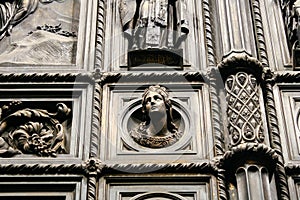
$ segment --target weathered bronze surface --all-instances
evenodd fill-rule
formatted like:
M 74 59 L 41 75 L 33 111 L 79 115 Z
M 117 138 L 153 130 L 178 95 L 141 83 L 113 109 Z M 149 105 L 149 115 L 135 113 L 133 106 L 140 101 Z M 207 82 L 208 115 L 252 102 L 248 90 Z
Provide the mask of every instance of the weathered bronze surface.
M 178 48 L 178 47 L 183 39 L 189 31 L 186 4 L 186 0 L 147 0 L 138 1 L 134 0 L 121 0 L 119 4 L 119 8 L 122 26 L 124 31 L 127 35 L 129 37 L 130 49 L 164 48 Z
M 129 51 L 128 54 L 128 67 L 134 67 L 144 65 L 147 67 L 151 66 L 160 65 L 171 66 L 175 66 L 182 67 L 183 65 L 183 53 L 182 49 L 173 50 L 169 49 L 170 50 L 162 49 L 149 49 L 145 50 L 141 50 Z
M 143 146 L 154 148 L 161 148 L 169 146 L 177 142 L 181 135 L 173 121 L 172 110 L 172 105 L 166 88 L 157 85 L 155 86 L 151 86 L 145 90 L 142 99 L 142 105 L 143 119 L 139 126 L 131 131 L 130 132 L 131 137 L 138 143 Z
M 254 0 L 250 1 L 238 0 L 223 1 L 201 0 L 1 0 L 0 5 L 0 199 L 27 200 L 47 199 L 90 200 L 214 200 L 259 199 L 276 200 L 300 199 L 300 86 L 299 59 L 299 0 Z

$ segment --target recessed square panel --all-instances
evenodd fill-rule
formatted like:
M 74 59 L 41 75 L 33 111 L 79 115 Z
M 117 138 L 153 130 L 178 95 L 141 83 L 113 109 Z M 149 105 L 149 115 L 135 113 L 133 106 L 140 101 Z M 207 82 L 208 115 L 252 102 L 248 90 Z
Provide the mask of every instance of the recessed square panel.
M 165 176 L 163 177 L 158 177 L 154 175 L 150 177 L 116 177 L 104 177 L 106 185 L 105 187 L 100 188 L 99 199 L 129 200 L 172 200 L 176 199 L 181 200 L 203 200 L 216 199 L 216 188 L 212 185 L 215 180 L 208 176 L 195 176 L 183 177 L 179 176 L 170 178 Z M 106 188 L 106 192 L 100 191 L 104 188 Z
M 0 89 L 1 94 L 0 103 L 0 107 L 2 111 L 0 118 L 1 129 L 1 151 L 0 156 L 3 163 L 10 163 L 13 158 L 14 163 L 21 162 L 25 160 L 35 162 L 43 160 L 51 159 L 51 162 L 79 159 L 78 161 L 85 160 L 88 153 L 83 144 L 89 145 L 89 128 L 86 124 L 91 123 L 92 96 L 92 88 L 86 83 L 55 83 L 47 84 L 31 83 L 30 85 L 27 83 L 2 83 Z
M 103 106 L 104 110 L 102 122 L 102 142 L 101 146 L 102 160 L 116 161 L 120 159 L 124 162 L 131 162 L 152 161 L 155 159 L 161 159 L 162 161 L 187 160 L 196 160 L 209 158 L 211 152 L 208 150 L 212 149 L 210 128 L 208 124 L 210 120 L 210 116 L 207 110 L 209 103 L 207 92 L 207 88 L 203 84 L 177 86 L 168 84 L 163 85 L 168 94 L 168 103 L 165 103 L 166 111 L 166 124 L 170 133 L 166 136 L 157 135 L 153 136 L 148 128 L 155 119 L 146 119 L 147 115 L 143 107 L 143 93 L 150 85 L 139 85 L 131 84 L 121 85 L 106 85 L 104 88 L 106 98 L 103 99 Z M 171 106 L 172 114 L 168 110 L 169 103 Z M 174 133 L 168 128 L 173 126 Z
M 85 181 L 83 177 L 77 176 L 22 176 L 1 176 L 0 187 L 1 185 L 0 194 L 0 200 L 38 200 L 42 199 L 47 200 L 78 200 L 85 199 L 85 195 L 86 189 L 83 185 Z
M 299 88 L 300 90 L 300 85 L 280 84 L 275 89 L 275 97 L 277 109 L 277 114 L 279 121 L 279 127 L 282 134 L 281 135 L 283 151 L 284 155 L 287 160 L 300 161 L 300 95 Z

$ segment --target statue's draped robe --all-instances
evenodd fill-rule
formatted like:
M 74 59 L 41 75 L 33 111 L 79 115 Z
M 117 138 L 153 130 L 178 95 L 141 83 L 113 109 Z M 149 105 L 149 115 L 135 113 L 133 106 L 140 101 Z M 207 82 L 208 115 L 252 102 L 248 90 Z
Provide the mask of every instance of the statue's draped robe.
M 177 48 L 183 39 L 189 31 L 188 26 L 186 3 L 185 0 L 142 0 L 141 2 L 134 0 L 120 0 L 120 13 L 123 30 L 130 40 L 132 48 L 142 49 L 151 48 Z
M 35 11 L 38 5 L 39 0 L 3 0 L 5 1 L 0 1 L 0 40 L 7 35 L 10 35 L 12 27 L 19 23 L 20 22 L 27 17 L 27 16 Z

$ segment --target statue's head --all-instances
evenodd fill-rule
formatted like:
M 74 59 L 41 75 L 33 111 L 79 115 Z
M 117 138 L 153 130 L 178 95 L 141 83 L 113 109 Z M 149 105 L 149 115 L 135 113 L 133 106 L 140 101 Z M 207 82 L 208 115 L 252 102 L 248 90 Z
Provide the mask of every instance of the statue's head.
M 173 133 L 174 132 L 179 131 L 174 123 L 173 124 L 172 107 L 171 100 L 169 99 L 169 95 L 165 87 L 159 86 L 160 85 L 157 85 L 153 86 L 148 87 L 150 88 L 145 89 L 144 93 L 142 97 L 142 104 L 143 120 L 147 126 L 151 121 L 151 115 L 166 115 L 167 117 L 167 126 L 169 131 Z

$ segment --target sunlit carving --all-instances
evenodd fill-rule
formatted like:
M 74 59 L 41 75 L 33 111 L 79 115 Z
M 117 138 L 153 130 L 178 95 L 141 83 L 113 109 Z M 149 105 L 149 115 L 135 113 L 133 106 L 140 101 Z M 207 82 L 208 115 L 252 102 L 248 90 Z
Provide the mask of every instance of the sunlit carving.
M 182 134 L 175 125 L 173 121 L 172 112 L 172 106 L 170 98 L 166 88 L 157 85 L 155 86 L 151 86 L 145 90 L 142 99 L 142 103 L 143 121 L 139 125 L 139 127 L 131 131 L 130 130 L 130 134 L 135 141 L 141 145 L 152 148 L 161 148 L 169 146 L 173 144 L 178 141 Z
M 36 11 L 39 2 L 44 3 L 50 3 L 54 1 L 61 2 L 65 1 L 63 0 L 3 0 L 1 1 L 0 2 L 0 40 L 4 38 L 5 36 L 9 36 L 11 34 L 12 30 L 13 27 L 22 21 L 30 15 Z
M 62 103 L 57 104 L 57 113 L 51 113 L 46 110 L 38 109 L 32 109 L 28 108 L 15 110 L 13 107 L 21 103 L 19 102 L 13 102 L 8 106 L 4 105 L 1 109 L 0 134 L 1 134 L 0 141 L 0 157 L 10 157 L 14 155 L 23 153 L 26 154 L 35 154 L 41 156 L 56 156 L 57 153 L 66 153 L 65 142 L 65 134 L 62 122 L 66 120 L 69 115 L 71 110 L 66 105 Z
M 253 75 L 242 72 L 240 72 L 235 75 L 229 76 L 226 81 L 226 86 L 225 84 L 227 94 L 226 96 L 228 105 L 227 112 L 229 124 L 229 132 L 231 136 L 232 140 L 232 145 L 237 145 L 241 143 L 248 142 L 258 142 L 260 143 L 264 141 L 264 137 L 262 125 L 262 121 L 259 100 L 258 92 L 258 88 L 256 79 Z
M 187 9 L 186 0 L 144 0 L 140 1 L 132 0 L 121 0 L 119 7 L 121 21 L 125 35 L 129 38 L 129 48 L 136 49 L 159 48 L 177 48 L 188 33 L 189 31 L 187 16 L 188 14 Z

